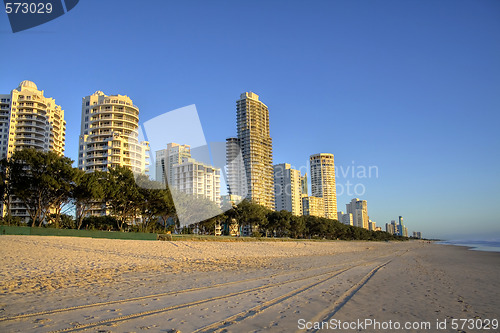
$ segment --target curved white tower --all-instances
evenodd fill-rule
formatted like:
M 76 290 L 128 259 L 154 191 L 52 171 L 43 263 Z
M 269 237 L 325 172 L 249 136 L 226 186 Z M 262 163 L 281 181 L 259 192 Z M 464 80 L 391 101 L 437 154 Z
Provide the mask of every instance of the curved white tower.
M 149 146 L 146 141 L 139 142 L 138 138 L 139 116 L 139 110 L 128 96 L 118 95 L 107 96 L 101 91 L 96 91 L 95 93 L 82 99 L 82 115 L 78 166 L 82 170 L 89 172 L 97 170 L 106 171 L 110 168 L 121 166 L 127 167 L 135 173 L 147 173 L 147 153 Z
M 26 148 L 32 148 L 44 151 L 53 151 L 63 156 L 65 146 L 65 139 L 66 123 L 64 119 L 64 112 L 59 105 L 56 104 L 53 98 L 44 97 L 44 91 L 38 89 L 35 83 L 31 81 L 26 80 L 21 82 L 17 88 L 13 90 L 10 95 L 0 95 L 0 158 L 6 157 L 10 157 L 15 150 Z
M 333 154 L 325 153 L 310 155 L 311 186 L 311 192 L 312 196 L 324 198 L 324 209 L 325 217 L 331 219 L 337 219 L 337 209 L 336 186 L 335 179 L 334 156 Z

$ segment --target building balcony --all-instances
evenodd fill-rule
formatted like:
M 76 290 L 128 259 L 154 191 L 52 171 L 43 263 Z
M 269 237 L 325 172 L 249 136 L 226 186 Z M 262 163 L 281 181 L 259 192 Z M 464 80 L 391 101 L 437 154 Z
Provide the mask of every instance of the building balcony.
M 42 149 L 46 148 L 44 146 L 44 142 L 37 141 L 33 140 L 25 140 L 21 141 L 17 141 L 15 144 L 15 147 L 18 147 L 22 149 L 25 148 L 29 148 Z
M 87 167 L 102 168 L 106 166 L 107 165 L 107 161 L 87 161 L 86 166 Z

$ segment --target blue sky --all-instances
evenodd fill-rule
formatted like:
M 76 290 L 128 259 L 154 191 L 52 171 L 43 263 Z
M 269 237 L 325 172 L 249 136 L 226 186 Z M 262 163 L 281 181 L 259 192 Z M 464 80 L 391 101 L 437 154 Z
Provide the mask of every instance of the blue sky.
M 65 109 L 67 125 L 67 156 L 76 160 L 82 97 L 101 89 L 107 94 L 126 94 L 140 107 L 141 121 L 146 121 L 165 112 L 192 104 L 196 105 L 207 141 L 216 142 L 235 135 L 235 100 L 245 91 L 254 91 L 269 108 L 275 163 L 289 162 L 298 168 L 307 166 L 309 155 L 320 152 L 333 152 L 338 168 L 376 166 L 379 175 L 368 178 L 337 177 L 337 184 L 358 183 L 359 197 L 368 200 L 369 217 L 381 226 L 402 214 L 410 231 L 421 230 L 426 237 L 456 238 L 473 237 L 500 238 L 500 219 L 495 209 L 500 199 L 500 135 L 498 131 L 500 100 L 500 1 L 252 1 L 90 1 L 81 1 L 74 9 L 56 20 L 26 31 L 12 34 L 6 14 L 0 14 L 1 68 L 0 92 L 8 93 L 23 80 L 32 80 Z M 344 193 L 337 198 L 340 211 L 352 197 Z

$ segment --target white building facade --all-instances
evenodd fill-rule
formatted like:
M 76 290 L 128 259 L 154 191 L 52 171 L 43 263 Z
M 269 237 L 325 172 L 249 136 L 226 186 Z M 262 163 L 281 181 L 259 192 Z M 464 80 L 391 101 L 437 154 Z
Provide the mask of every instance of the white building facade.
M 106 95 L 101 91 L 97 91 L 93 94 L 82 98 L 81 130 L 79 140 L 79 147 L 78 168 L 87 172 L 98 171 L 107 171 L 111 168 L 120 166 L 128 168 L 136 174 L 144 174 L 148 172 L 148 161 L 149 143 L 145 141 L 139 141 L 138 133 L 139 119 L 139 110 L 128 96 L 120 95 Z
M 221 197 L 220 192 L 220 169 L 213 167 L 197 161 L 191 158 L 183 158 L 180 164 L 173 165 L 174 185 L 175 188 L 180 191 L 198 198 L 205 198 L 211 200 L 219 206 Z
M 339 211 L 338 213 L 337 211 L 337 217 L 338 221 L 346 225 L 354 226 L 352 225 L 354 225 L 352 213 L 344 213 L 343 211 Z
M 156 151 L 155 171 L 156 175 L 156 181 L 173 186 L 175 177 L 173 167 L 174 165 L 182 163 L 183 158 L 190 158 L 191 154 L 190 145 L 182 145 L 175 143 L 168 143 L 167 148 L 162 150 Z
M 294 215 L 299 216 L 303 214 L 302 203 L 302 177 L 299 170 L 292 169 L 290 164 L 286 163 L 274 165 L 274 182 L 275 206 L 277 211 L 285 210 L 290 212 Z
M 369 218 L 367 210 L 367 201 L 358 199 L 359 198 L 353 198 L 350 203 L 346 204 L 346 212 L 352 214 L 353 218 L 353 222 L 354 226 L 360 227 L 365 229 L 369 229 Z

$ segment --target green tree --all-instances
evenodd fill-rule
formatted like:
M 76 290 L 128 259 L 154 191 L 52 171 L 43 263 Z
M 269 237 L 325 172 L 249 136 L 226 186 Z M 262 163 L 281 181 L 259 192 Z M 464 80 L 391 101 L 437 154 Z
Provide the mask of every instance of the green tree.
M 240 226 L 240 228 L 244 225 L 248 225 L 253 226 L 258 226 L 262 230 L 267 230 L 268 220 L 266 216 L 268 212 L 266 208 L 255 203 L 247 199 L 242 201 L 234 208 L 235 212 L 236 219 Z
M 72 167 L 72 160 L 66 157 L 60 156 L 54 152 L 43 152 L 32 149 L 25 149 L 23 150 L 15 151 L 9 162 L 9 181 L 11 185 L 12 194 L 19 198 L 26 207 L 29 215 L 34 225 L 41 226 L 51 212 L 51 208 L 54 212 L 54 222 L 58 227 L 62 204 L 70 200 L 71 194 L 75 185 L 74 181 L 75 171 Z
M 76 208 L 76 228 L 79 229 L 82 227 L 83 221 L 94 205 L 102 203 L 105 196 L 105 182 L 107 181 L 107 177 L 105 173 L 100 171 L 96 171 L 89 173 L 79 170 L 77 170 L 75 176 L 75 186 L 72 193 L 72 199 Z
M 132 171 L 124 167 L 117 167 L 109 170 L 106 181 L 104 183 L 104 196 L 106 207 L 110 209 L 112 215 L 116 217 L 119 230 L 123 231 L 127 221 L 131 222 L 138 214 L 141 203 L 143 199 L 142 195 L 136 183 Z
M 111 216 L 88 216 L 83 219 L 82 228 L 87 229 L 100 230 L 111 231 L 115 231 L 119 230 L 118 221 L 115 217 Z
M 291 225 L 290 222 L 292 218 L 292 214 L 286 210 L 282 210 L 278 212 L 276 211 L 272 211 L 267 214 L 268 225 L 267 226 L 267 231 L 269 231 L 274 235 L 278 237 L 283 237 L 289 235 Z
M 4 219 L 3 219 L 6 224 L 10 225 L 12 220 L 11 211 L 11 204 L 10 206 L 12 192 L 12 188 L 10 180 L 10 161 L 5 158 L 0 161 L 0 195 L 4 208 L 6 212 Z
M 149 178 L 145 175 L 139 175 L 136 179 L 142 200 L 139 206 L 139 212 L 141 216 L 140 230 L 144 232 L 150 231 L 151 228 L 155 228 L 159 220 L 167 221 L 168 217 L 175 216 L 175 210 L 170 193 L 163 184 L 149 180 Z
M 305 216 L 292 216 L 291 220 L 290 221 L 290 228 L 291 236 L 294 238 L 303 238 L 306 231 L 306 224 L 305 220 L 306 220 Z

